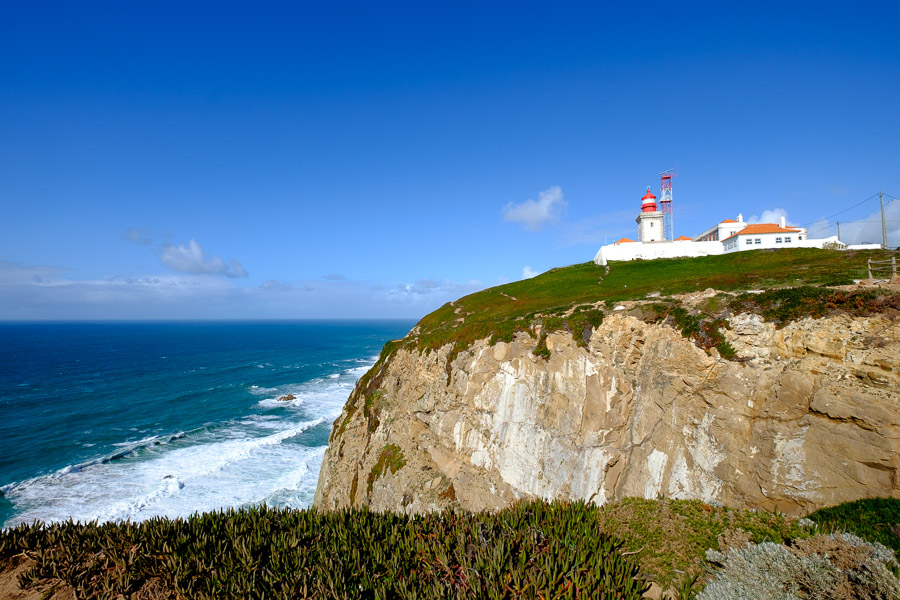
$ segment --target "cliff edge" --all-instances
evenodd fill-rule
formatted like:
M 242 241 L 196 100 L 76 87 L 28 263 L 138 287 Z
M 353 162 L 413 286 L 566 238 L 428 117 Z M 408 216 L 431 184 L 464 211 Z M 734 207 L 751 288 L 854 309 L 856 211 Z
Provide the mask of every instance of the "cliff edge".
M 640 299 L 598 298 L 598 287 L 619 290 L 601 268 L 578 264 L 576 273 L 547 274 L 544 280 L 495 288 L 450 304 L 423 320 L 405 339 L 387 345 L 378 363 L 360 380 L 335 424 L 321 469 L 314 506 L 327 509 L 351 506 L 418 512 L 450 507 L 472 510 L 497 509 L 522 498 L 577 498 L 600 504 L 627 496 L 701 499 L 705 502 L 802 514 L 819 507 L 871 496 L 900 497 L 900 366 L 900 296 L 893 292 L 819 288 L 751 294 L 708 290 L 675 294 L 639 290 Z M 562 281 L 575 299 L 558 305 L 545 291 Z M 484 315 L 490 304 L 505 306 L 503 314 Z M 594 296 L 582 295 L 576 279 Z M 483 321 L 498 324 L 485 330 Z

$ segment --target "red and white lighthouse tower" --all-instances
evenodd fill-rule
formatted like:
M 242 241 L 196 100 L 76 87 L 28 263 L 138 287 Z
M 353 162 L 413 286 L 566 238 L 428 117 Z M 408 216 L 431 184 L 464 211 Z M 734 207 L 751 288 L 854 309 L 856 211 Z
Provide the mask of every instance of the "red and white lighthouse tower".
M 647 191 L 641 200 L 641 211 L 636 220 L 638 227 L 638 241 L 643 242 L 655 242 L 664 240 L 663 223 L 663 213 L 658 210 L 655 196 L 648 186 Z

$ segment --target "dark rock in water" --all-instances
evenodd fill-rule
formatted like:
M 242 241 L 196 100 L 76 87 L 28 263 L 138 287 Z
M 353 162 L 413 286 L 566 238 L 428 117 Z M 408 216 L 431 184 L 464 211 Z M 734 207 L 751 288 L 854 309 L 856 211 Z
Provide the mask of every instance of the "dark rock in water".
M 296 400 L 296 397 L 292 394 L 286 394 L 288 395 L 284 395 L 277 398 L 277 401 L 282 401 L 287 402 Z

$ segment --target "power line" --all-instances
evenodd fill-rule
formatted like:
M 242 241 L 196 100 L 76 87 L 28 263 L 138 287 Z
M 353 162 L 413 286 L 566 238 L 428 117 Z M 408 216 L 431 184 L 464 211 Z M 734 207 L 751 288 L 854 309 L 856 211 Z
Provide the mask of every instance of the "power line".
M 876 193 L 862 201 L 844 210 L 824 218 L 827 221 L 834 217 L 838 216 L 847 212 L 873 199 L 879 195 Z M 803 226 L 808 226 L 818 222 L 822 219 L 818 219 Z

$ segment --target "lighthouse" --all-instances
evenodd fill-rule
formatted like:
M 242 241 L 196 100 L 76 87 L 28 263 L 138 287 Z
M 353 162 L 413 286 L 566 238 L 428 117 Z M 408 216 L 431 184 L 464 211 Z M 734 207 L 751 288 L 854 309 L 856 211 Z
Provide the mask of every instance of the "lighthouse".
M 641 199 L 641 211 L 636 219 L 638 226 L 638 242 L 651 242 L 664 241 L 663 220 L 663 213 L 659 211 L 656 203 L 657 197 L 651 193 L 649 186 L 646 193 Z

